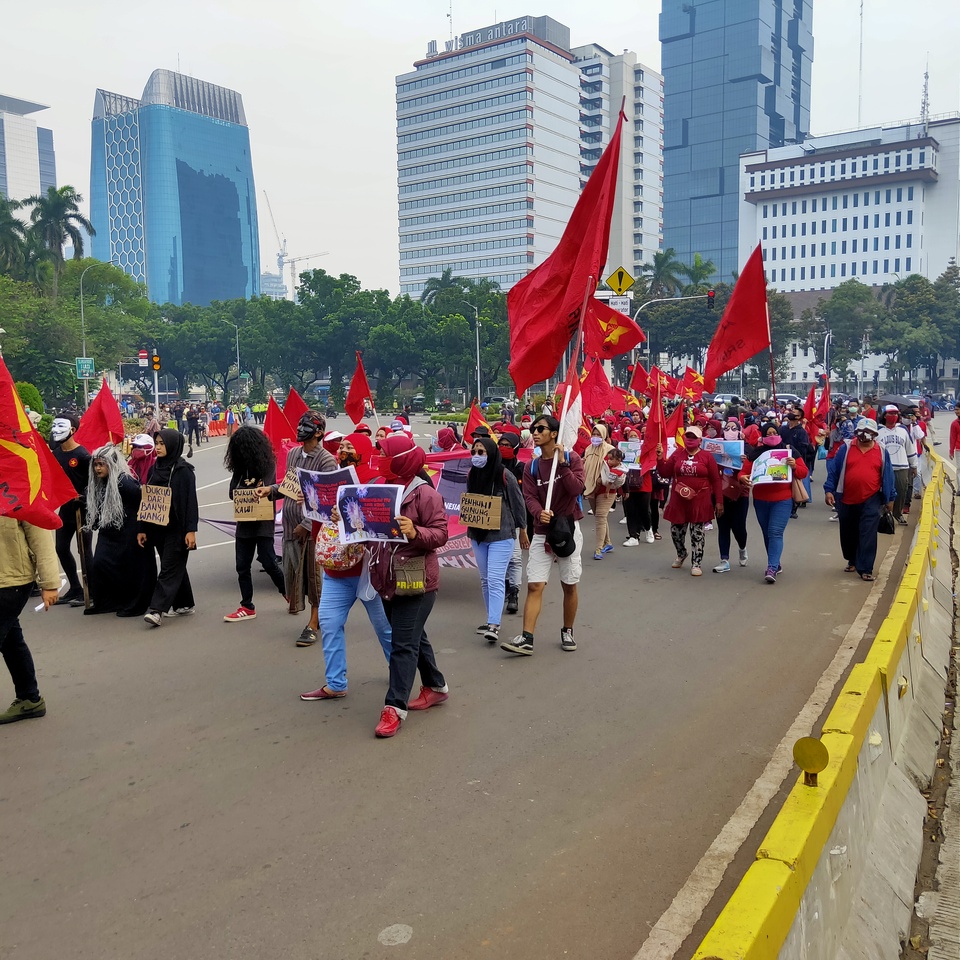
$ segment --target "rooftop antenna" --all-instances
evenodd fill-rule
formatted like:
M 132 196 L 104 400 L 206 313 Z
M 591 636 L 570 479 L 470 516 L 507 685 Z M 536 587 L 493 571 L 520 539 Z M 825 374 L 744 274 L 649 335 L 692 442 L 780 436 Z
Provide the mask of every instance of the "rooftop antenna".
M 924 134 L 926 134 L 929 120 L 929 52 L 928 54 L 927 63 L 924 75 L 924 79 L 921 104 L 921 113 L 920 117 L 924 130 Z
M 447 15 L 449 23 L 449 28 L 450 40 L 452 44 L 454 34 L 453 30 L 452 11 L 452 0 L 450 0 L 449 6 L 449 10 Z
M 860 27 L 859 50 L 859 69 L 858 92 L 858 120 L 857 124 L 858 128 L 862 127 L 863 75 L 863 57 L 864 35 L 864 0 L 860 0 Z

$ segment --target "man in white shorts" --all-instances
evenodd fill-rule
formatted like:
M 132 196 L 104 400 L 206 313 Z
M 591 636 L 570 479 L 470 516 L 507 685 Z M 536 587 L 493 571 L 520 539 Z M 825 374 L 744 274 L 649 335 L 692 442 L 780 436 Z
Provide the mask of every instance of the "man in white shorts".
M 536 457 L 524 468 L 522 488 L 527 509 L 534 518 L 534 535 L 530 544 L 527 568 L 527 593 L 524 608 L 522 633 L 511 641 L 503 641 L 499 646 L 507 652 L 525 656 L 533 655 L 534 632 L 541 611 L 543 591 L 556 560 L 563 592 L 563 625 L 561 631 L 561 650 L 571 652 L 577 649 L 573 628 L 578 606 L 578 585 L 582 569 L 581 558 L 582 538 L 579 522 L 583 515 L 579 500 L 584 490 L 584 468 L 580 456 L 573 452 L 566 453 L 558 442 L 560 424 L 554 417 L 545 414 L 537 418 L 531 428 Z M 556 456 L 557 465 L 550 511 L 545 509 L 552 465 Z M 566 536 L 551 531 L 551 520 L 555 517 L 567 526 Z M 547 542 L 548 533 L 555 549 Z

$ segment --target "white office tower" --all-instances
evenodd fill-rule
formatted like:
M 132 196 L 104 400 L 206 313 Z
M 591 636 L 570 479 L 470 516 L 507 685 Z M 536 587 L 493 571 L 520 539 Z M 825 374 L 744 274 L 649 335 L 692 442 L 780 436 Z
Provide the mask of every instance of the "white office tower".
M 10 96 L 0 94 L 0 195 L 12 200 L 23 200 L 30 196 L 45 193 L 49 187 L 56 187 L 56 165 L 52 130 L 38 125 L 31 115 L 47 109 L 45 105 Z

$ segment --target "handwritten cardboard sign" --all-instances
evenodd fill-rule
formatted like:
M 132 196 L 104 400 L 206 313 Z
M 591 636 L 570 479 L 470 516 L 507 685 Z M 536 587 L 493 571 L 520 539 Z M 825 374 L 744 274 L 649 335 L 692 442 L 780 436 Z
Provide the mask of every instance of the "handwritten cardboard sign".
M 283 480 L 278 486 L 278 494 L 294 499 L 301 497 L 302 493 L 296 467 L 288 470 Z
M 170 487 L 146 484 L 142 488 L 142 498 L 137 517 L 139 521 L 154 524 L 160 526 L 168 526 L 171 508 L 171 498 L 172 492 Z
M 275 520 L 275 506 L 270 500 L 257 498 L 255 488 L 236 487 L 233 492 L 234 520 L 239 522 L 250 521 Z
M 461 496 L 460 505 L 460 520 L 463 525 L 486 530 L 499 530 L 501 523 L 502 498 L 469 493 L 465 493 Z

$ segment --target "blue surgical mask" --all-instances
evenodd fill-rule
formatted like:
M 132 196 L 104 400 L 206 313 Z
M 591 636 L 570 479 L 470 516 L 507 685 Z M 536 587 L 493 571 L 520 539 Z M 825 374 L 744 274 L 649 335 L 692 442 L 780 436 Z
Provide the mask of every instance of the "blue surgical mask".
M 481 455 L 472 455 L 471 460 L 473 466 L 477 468 L 482 468 L 486 466 L 488 461 L 488 457 L 485 453 Z

